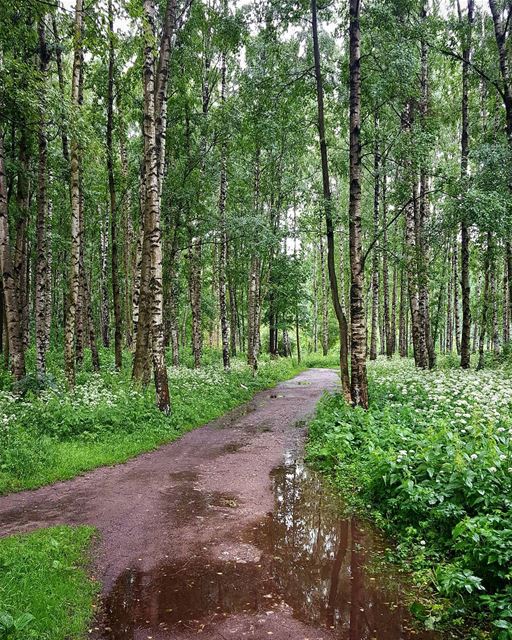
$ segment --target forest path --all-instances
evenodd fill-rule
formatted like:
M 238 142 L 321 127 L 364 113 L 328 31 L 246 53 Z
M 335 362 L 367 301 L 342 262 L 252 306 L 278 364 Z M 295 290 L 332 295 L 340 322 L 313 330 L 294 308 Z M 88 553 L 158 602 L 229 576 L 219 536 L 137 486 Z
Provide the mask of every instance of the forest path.
M 306 424 L 323 393 L 338 388 L 338 376 L 333 370 L 311 369 L 272 389 L 257 394 L 253 401 L 163 447 L 115 467 L 100 468 L 74 480 L 0 498 L 0 536 L 56 524 L 93 525 L 100 532 L 93 574 L 103 583 L 102 601 L 89 635 L 92 640 L 242 640 L 440 640 L 434 635 L 411 630 L 400 574 L 384 562 L 386 543 L 367 521 L 343 513 L 339 498 L 302 459 Z
M 165 571 L 162 566 L 182 563 L 179 572 L 188 575 L 208 561 L 247 567 L 243 582 L 250 584 L 254 564 L 262 554 L 256 546 L 245 541 L 248 532 L 274 508 L 274 501 L 270 472 L 283 462 L 284 454 L 301 448 L 305 429 L 297 424 L 310 418 L 323 392 L 336 390 L 339 376 L 332 370 L 309 369 L 291 380 L 256 395 L 252 401 L 205 426 L 190 432 L 175 442 L 116 466 L 97 469 L 80 477 L 36 490 L 0 497 L 0 536 L 58 524 L 87 524 L 98 528 L 100 534 L 94 575 L 102 581 L 105 600 L 126 582 L 133 585 L 135 572 L 148 588 L 148 594 L 155 586 L 155 571 Z M 135 621 L 122 629 L 109 629 L 108 620 L 101 631 L 96 630 L 98 637 L 144 639 L 187 638 L 186 623 L 180 633 L 166 630 L 167 624 L 160 622 L 157 603 L 143 602 L 146 629 L 138 629 Z M 254 638 L 327 638 L 326 633 L 315 632 L 293 619 L 289 611 L 282 611 L 260 629 L 260 635 L 248 634 Z M 239 615 L 228 619 L 238 630 L 203 629 L 202 638 L 243 637 L 254 625 L 253 616 L 244 614 L 241 602 Z M 215 575 L 223 575 L 220 568 Z

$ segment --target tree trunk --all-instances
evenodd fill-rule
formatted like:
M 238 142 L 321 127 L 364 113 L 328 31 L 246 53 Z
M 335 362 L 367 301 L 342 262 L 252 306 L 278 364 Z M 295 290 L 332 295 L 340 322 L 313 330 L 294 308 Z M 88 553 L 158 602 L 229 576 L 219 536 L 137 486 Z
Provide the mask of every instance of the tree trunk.
M 388 253 L 387 214 L 387 183 L 386 166 L 384 161 L 382 165 L 382 264 L 383 305 L 383 327 L 385 352 L 387 357 L 391 358 L 393 353 L 392 323 L 390 317 L 389 288 Z M 392 314 L 394 311 L 394 301 L 393 299 L 392 310 Z M 396 293 L 393 289 L 393 298 Z
M 350 48 L 350 149 L 349 178 L 350 187 L 349 200 L 349 232 L 351 283 L 350 305 L 351 309 L 351 390 L 352 404 L 368 408 L 368 388 L 366 368 L 366 322 L 364 310 L 364 261 L 362 251 L 361 194 L 361 112 L 360 37 L 360 0 L 350 0 L 350 26 L 349 30 Z
M 428 179 L 424 162 L 420 165 L 420 182 L 418 227 L 416 233 L 418 248 L 418 274 L 420 310 L 427 352 L 428 367 L 432 369 L 436 362 L 436 354 L 432 339 L 430 321 L 428 275 L 428 250 L 425 239 L 425 228 L 429 215 L 429 204 L 427 195 L 428 185 Z M 421 75 L 420 98 L 420 113 L 422 130 L 426 131 L 429 99 L 428 50 L 427 42 L 422 38 L 421 45 Z M 423 0 L 421 10 L 421 21 L 425 22 L 427 15 L 427 0 Z
M 316 353 L 318 349 L 318 275 L 317 271 L 318 267 L 317 262 L 317 251 L 316 244 L 315 242 L 313 252 L 313 352 Z
M 230 339 L 230 348 L 231 356 L 237 356 L 237 339 L 239 335 L 238 326 L 238 315 L 236 303 L 236 298 L 234 284 L 231 277 L 229 284 L 229 297 L 230 327 L 229 331 Z
M 226 224 L 226 204 L 228 183 L 227 168 L 227 155 L 228 151 L 227 146 L 226 133 L 224 130 L 222 134 L 221 153 L 220 190 L 219 199 L 220 233 L 219 268 L 219 305 L 222 343 L 223 363 L 225 371 L 230 368 L 230 354 L 229 331 L 227 312 L 227 289 L 226 278 L 227 264 L 228 242 Z M 221 102 L 224 107 L 226 100 L 226 55 L 223 51 L 221 58 Z M 224 2 L 224 13 L 227 14 L 226 5 Z
M 119 266 L 117 230 L 117 216 L 118 218 L 114 172 L 113 133 L 114 85 L 114 25 L 112 0 L 108 0 L 109 53 L 107 100 L 107 130 L 106 134 L 107 154 L 107 164 L 110 206 L 111 240 L 111 268 L 112 292 L 114 315 L 114 339 L 115 366 L 119 371 L 122 366 L 122 323 L 121 294 L 119 280 Z
M 454 323 L 455 343 L 456 353 L 460 356 L 461 347 L 460 330 L 459 300 L 458 279 L 459 281 L 458 264 L 458 250 L 457 239 L 455 239 L 453 251 L 453 313 Z
M 110 345 L 109 322 L 109 307 L 108 284 L 108 218 L 106 221 L 100 210 L 101 221 L 100 226 L 100 248 L 101 270 L 101 329 L 103 346 L 107 349 Z
M 133 271 L 134 251 L 133 247 L 134 239 L 134 234 L 131 210 L 131 190 L 128 183 L 128 159 L 123 134 L 120 135 L 120 156 L 124 193 L 122 200 L 122 212 L 124 235 L 124 248 L 123 253 L 124 275 L 125 281 L 124 292 L 125 302 L 124 300 L 125 313 L 124 328 L 126 345 L 131 349 L 133 344 L 133 301 L 134 275 Z
M 29 151 L 29 141 L 27 137 L 27 131 L 23 125 L 19 148 L 19 164 L 16 200 L 18 215 L 16 227 L 16 237 L 13 263 L 14 269 L 14 274 L 17 290 L 17 298 L 20 309 L 21 332 L 24 349 L 28 346 L 29 337 L 28 333 L 29 325 L 29 289 L 28 285 L 29 267 L 28 232 L 30 212 Z
M 80 170 L 79 141 L 77 135 L 73 133 L 71 139 L 70 174 L 71 209 L 71 232 L 68 298 L 66 313 L 65 342 L 65 369 L 68 386 L 73 389 L 75 382 L 75 344 L 80 277 L 80 188 Z M 77 111 L 80 107 L 80 89 L 82 70 L 82 59 L 83 55 L 82 42 L 83 12 L 83 0 L 76 0 L 74 34 L 74 50 L 71 99 L 72 106 Z
M 401 269 L 400 292 L 399 328 L 399 355 L 404 358 L 408 356 L 407 337 L 407 296 L 408 286 L 407 281 L 406 270 L 403 266 Z
M 512 247 L 510 242 L 506 242 L 505 246 L 504 269 L 503 286 L 504 284 L 503 297 L 503 336 L 504 344 L 510 343 L 510 324 L 512 317 Z
M 478 346 L 479 352 L 479 356 L 477 370 L 483 369 L 485 365 L 485 357 L 484 353 L 485 347 L 485 340 L 488 322 L 489 320 L 488 316 L 490 303 L 489 296 L 490 274 L 492 245 L 492 234 L 488 231 L 487 238 L 487 245 L 484 262 L 484 283 L 482 303 L 482 312 Z
M 192 316 L 192 348 L 194 360 L 194 366 L 198 369 L 201 365 L 203 340 L 202 331 L 202 315 L 201 310 L 202 300 L 201 274 L 202 252 L 202 242 L 200 236 L 194 235 L 192 230 L 190 237 L 189 260 L 190 273 L 189 278 L 189 284 L 190 300 Z
M 453 255 L 452 257 L 452 268 L 449 276 L 447 290 L 446 315 L 446 351 L 450 354 L 453 350 L 453 319 L 452 315 L 453 291 L 454 281 L 457 288 L 456 281 L 454 280 L 453 263 Z M 456 253 L 456 248 L 454 247 L 452 252 Z
M 379 307 L 379 259 L 378 242 L 373 246 L 372 263 L 372 282 L 371 280 L 372 300 L 371 332 L 370 345 L 370 360 L 376 360 L 377 356 L 377 341 L 379 326 L 379 319 L 378 315 Z M 380 189 L 380 159 L 379 146 L 377 137 L 378 133 L 378 118 L 376 114 L 375 119 L 375 137 L 376 135 L 374 154 L 374 200 L 373 204 L 374 226 L 373 233 L 376 238 L 379 233 L 379 211 Z
M 155 35 L 155 6 L 153 0 L 144 0 L 144 62 L 143 66 L 144 86 L 144 167 L 145 185 L 143 254 L 141 280 L 140 316 L 147 319 L 145 325 L 139 323 L 137 335 L 137 351 L 139 347 L 139 340 L 142 333 L 144 346 L 150 345 L 152 356 L 157 405 L 163 413 L 170 413 L 170 399 L 167 370 L 165 360 L 165 351 L 163 317 L 162 268 L 162 252 L 160 218 L 160 203 L 155 116 L 155 59 L 153 50 Z M 141 369 L 134 367 L 134 377 Z
M 37 203 L 36 236 L 36 266 L 35 289 L 35 322 L 36 344 L 36 368 L 39 376 L 44 376 L 46 371 L 46 352 L 48 348 L 49 335 L 48 331 L 47 308 L 49 303 L 47 286 L 48 282 L 47 239 L 47 157 L 46 113 L 45 107 L 46 99 L 46 86 L 50 54 L 46 42 L 46 29 L 44 19 L 41 19 L 38 24 L 39 46 L 39 68 L 42 86 L 43 102 L 40 114 L 38 141 L 38 180 Z
M 462 310 L 461 353 L 461 367 L 467 370 L 470 366 L 470 342 L 471 324 L 469 248 L 470 238 L 468 222 L 464 213 L 461 223 L 461 276 Z M 462 120 L 461 143 L 461 172 L 462 188 L 466 189 L 468 176 L 469 138 L 469 71 L 471 55 L 471 35 L 474 16 L 474 0 L 468 0 L 467 7 L 467 21 L 468 25 L 467 38 L 463 48 L 462 87 Z
M 327 278 L 325 260 L 325 250 L 323 237 L 321 234 L 320 239 L 320 252 L 321 274 L 321 296 L 322 318 L 322 330 L 321 335 L 323 356 L 326 357 L 328 353 L 329 345 L 329 329 L 328 306 L 328 297 Z
M 260 262 L 257 255 L 253 254 L 251 258 L 248 289 L 248 300 L 247 307 L 248 311 L 247 332 L 247 337 L 248 341 L 247 348 L 248 363 L 255 372 L 258 367 L 258 333 L 257 329 L 258 315 L 257 307 L 258 285 Z
M 317 0 L 311 0 L 313 47 L 314 54 L 318 118 L 319 141 L 322 170 L 323 195 L 326 224 L 327 246 L 327 261 L 332 300 L 338 322 L 340 343 L 340 364 L 342 387 L 345 400 L 351 402 L 350 378 L 348 364 L 348 332 L 347 321 L 340 300 L 335 265 L 335 252 L 334 231 L 332 215 L 332 198 L 330 185 L 327 147 L 325 135 L 324 106 L 324 99 L 318 35 L 317 12 Z
M 4 348 L 4 356 L 11 357 L 11 366 L 14 377 L 18 380 L 25 376 L 25 355 L 22 337 L 20 311 L 17 288 L 14 276 L 14 270 L 10 250 L 7 188 L 4 161 L 4 143 L 3 134 L 0 133 L 0 266 L 2 273 L 2 279 L 6 332 L 6 337 L 8 341 L 8 349 Z

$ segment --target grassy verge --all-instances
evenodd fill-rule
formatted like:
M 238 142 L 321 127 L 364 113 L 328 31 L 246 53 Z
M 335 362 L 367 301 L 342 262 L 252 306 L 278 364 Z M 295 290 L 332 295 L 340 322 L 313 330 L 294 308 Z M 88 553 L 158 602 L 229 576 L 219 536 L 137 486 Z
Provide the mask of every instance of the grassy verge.
M 89 578 L 85 569 L 93 533 L 91 528 L 54 527 L 29 534 L 16 535 L 0 540 L 0 639 L 5 640 L 77 640 L 85 637 L 98 585 Z
M 371 404 L 367 412 L 346 406 L 339 396 L 326 398 L 310 428 L 309 457 L 330 476 L 354 508 L 372 512 L 376 522 L 398 541 L 397 556 L 408 561 L 420 581 L 429 582 L 440 596 L 430 610 L 420 606 L 413 612 L 429 627 L 448 626 L 461 629 L 464 639 L 490 637 L 506 640 L 512 639 L 512 379 L 504 368 L 479 372 L 448 368 L 431 372 L 418 372 L 408 361 L 379 361 L 369 367 Z
M 0 494 L 35 487 L 73 477 L 83 472 L 100 466 L 123 462 L 131 457 L 177 439 L 185 432 L 204 424 L 252 398 L 255 393 L 292 377 L 303 369 L 290 359 L 262 361 L 256 377 L 242 361 L 234 361 L 231 371 L 226 374 L 219 365 L 207 365 L 198 371 L 182 367 L 169 369 L 173 408 L 171 416 L 164 416 L 154 407 L 154 392 L 152 388 L 140 389 L 131 384 L 129 368 L 118 373 L 106 364 L 99 375 L 86 370 L 78 374 L 76 390 L 71 394 L 66 392 L 63 381 L 58 378 L 50 379 L 43 390 L 35 388 L 37 381 L 27 380 L 23 395 L 10 391 L 0 391 Z

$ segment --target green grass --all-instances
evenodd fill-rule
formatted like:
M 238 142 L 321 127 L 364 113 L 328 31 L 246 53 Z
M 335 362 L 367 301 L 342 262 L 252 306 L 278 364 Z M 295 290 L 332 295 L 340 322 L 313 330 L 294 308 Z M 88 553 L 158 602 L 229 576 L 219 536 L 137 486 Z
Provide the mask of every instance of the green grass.
M 219 364 L 207 364 L 200 371 L 183 367 L 169 370 L 172 401 L 172 416 L 164 416 L 155 407 L 153 386 L 143 389 L 132 386 L 129 365 L 119 373 L 113 370 L 110 352 L 104 352 L 102 372 L 94 375 L 86 366 L 77 376 L 77 385 L 73 394 L 67 393 L 62 379 L 59 358 L 54 356 L 53 366 L 54 376 L 42 391 L 37 387 L 37 381 L 29 378 L 26 382 L 22 398 L 8 391 L 0 391 L 0 494 L 34 488 L 60 480 L 68 479 L 96 467 L 123 462 L 134 456 L 175 440 L 188 431 L 204 424 L 249 400 L 259 391 L 294 376 L 304 369 L 291 359 L 262 360 L 257 375 L 253 376 L 248 366 L 240 360 L 234 360 L 231 371 L 226 373 Z
M 0 540 L 0 640 L 77 640 L 85 637 L 93 609 L 94 600 L 98 590 L 98 584 L 90 579 L 86 570 L 91 543 L 94 533 L 93 529 L 86 527 L 73 528 L 64 526 L 38 530 L 34 533 L 17 535 Z

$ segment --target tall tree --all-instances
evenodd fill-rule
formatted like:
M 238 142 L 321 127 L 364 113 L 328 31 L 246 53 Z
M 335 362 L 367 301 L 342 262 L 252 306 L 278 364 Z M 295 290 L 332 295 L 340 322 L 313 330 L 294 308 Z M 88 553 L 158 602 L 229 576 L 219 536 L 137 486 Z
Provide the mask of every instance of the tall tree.
M 327 263 L 332 300 L 339 328 L 340 348 L 340 364 L 343 393 L 347 402 L 352 400 L 348 364 L 348 327 L 346 317 L 341 304 L 335 265 L 335 247 L 333 217 L 332 212 L 333 206 L 329 172 L 329 165 L 325 129 L 324 102 L 324 93 L 321 69 L 320 53 L 318 31 L 317 4 L 316 0 L 311 0 L 312 31 L 317 103 L 318 125 L 319 142 L 321 159 L 323 194 L 323 204 L 326 222 L 327 252 Z
M 349 232 L 351 283 L 350 305 L 351 311 L 351 396 L 353 405 L 368 407 L 368 388 L 366 368 L 366 322 L 364 306 L 364 260 L 362 250 L 361 189 L 361 68 L 360 0 L 350 0 L 349 51 L 350 118 L 349 207 Z

